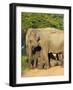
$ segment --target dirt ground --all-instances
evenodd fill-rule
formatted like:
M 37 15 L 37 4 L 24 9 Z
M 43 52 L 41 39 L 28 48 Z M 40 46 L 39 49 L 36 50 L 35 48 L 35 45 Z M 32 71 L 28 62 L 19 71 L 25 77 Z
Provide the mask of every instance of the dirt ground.
M 28 77 L 41 76 L 60 76 L 64 75 L 64 68 L 60 66 L 54 66 L 56 67 L 52 67 L 48 69 L 35 69 L 27 70 L 22 73 L 22 77 Z

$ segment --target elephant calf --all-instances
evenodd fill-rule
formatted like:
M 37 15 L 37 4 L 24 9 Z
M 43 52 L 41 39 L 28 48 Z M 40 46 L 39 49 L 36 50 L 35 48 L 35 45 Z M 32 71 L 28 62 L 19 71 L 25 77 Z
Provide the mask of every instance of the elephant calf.
M 38 67 L 36 68 L 41 69 L 45 68 L 46 70 L 47 66 L 46 63 L 47 65 L 47 61 L 45 60 L 43 52 L 40 46 L 36 46 L 38 47 L 32 48 L 32 55 L 34 56 L 34 60 L 32 61 L 35 63 L 31 66 L 34 68 Z M 49 65 L 48 64 L 48 66 L 49 66 Z
M 61 52 L 57 53 L 52 53 L 52 52 L 48 54 L 50 65 L 51 66 L 59 66 L 57 65 L 63 66 L 64 62 L 64 57 L 62 53 Z
M 35 68 L 37 67 L 38 60 L 40 55 L 41 48 L 42 47 L 38 46 L 34 48 L 32 48 L 32 50 L 33 62 L 33 63 L 32 67 Z

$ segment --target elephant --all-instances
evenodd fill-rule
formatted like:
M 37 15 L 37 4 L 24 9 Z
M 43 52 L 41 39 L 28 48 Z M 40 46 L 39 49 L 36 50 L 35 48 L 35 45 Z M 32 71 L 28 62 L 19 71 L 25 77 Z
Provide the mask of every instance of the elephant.
M 49 66 L 51 65 L 49 65 L 47 67 L 47 64 L 48 61 L 45 60 L 45 57 L 43 51 L 44 50 L 40 50 L 39 56 L 37 58 L 38 61 L 37 66 L 38 69 L 44 69 L 42 68 L 47 69 L 48 67 Z M 51 64 L 49 63 L 48 63 L 49 64 Z
M 42 51 L 42 54 L 44 58 L 46 66 L 46 68 L 49 68 L 50 66 L 50 62 L 48 60 L 48 53 L 53 52 L 51 53 L 55 53 L 62 52 L 60 53 L 64 54 L 64 31 L 63 30 L 59 30 L 54 28 L 40 28 L 32 29 L 32 28 L 28 30 L 26 36 L 26 49 L 29 60 L 29 65 L 31 68 L 31 63 L 33 55 L 37 55 L 32 53 L 33 49 L 37 47 L 38 46 L 40 46 Z M 34 57 L 34 61 L 36 62 L 36 60 Z M 42 57 L 40 57 L 41 59 L 39 60 L 42 60 Z M 41 53 L 40 50 L 39 52 Z M 35 67 L 35 63 L 34 64 Z
M 41 48 L 42 47 L 38 46 L 32 49 L 32 56 L 34 56 L 33 63 L 32 67 L 34 68 L 38 67 L 38 63 L 37 65 L 40 55 Z M 32 61 L 32 60 L 31 59 L 31 61 Z
M 64 57 L 62 53 L 58 52 L 59 53 L 54 53 L 50 52 L 48 55 L 48 57 L 59 61 L 63 59 L 64 59 Z
M 48 56 L 50 61 L 50 66 L 63 66 L 64 62 L 64 60 L 63 62 L 64 58 L 63 54 L 59 52 L 60 53 L 54 53 L 50 52 L 49 54 L 48 52 Z
M 60 52 L 58 54 L 58 59 L 60 63 L 59 64 L 60 66 L 64 66 L 64 54 Z

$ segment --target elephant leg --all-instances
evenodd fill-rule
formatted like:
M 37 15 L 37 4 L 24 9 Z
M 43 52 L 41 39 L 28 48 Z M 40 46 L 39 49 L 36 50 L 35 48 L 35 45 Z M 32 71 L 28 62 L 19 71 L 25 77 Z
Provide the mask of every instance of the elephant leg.
M 62 54 L 58 54 L 59 58 L 59 60 L 62 60 L 63 59 Z
M 64 66 L 64 54 L 62 54 L 61 66 L 65 67 Z
M 63 66 L 64 64 L 64 57 L 62 53 L 58 53 L 58 59 L 59 57 L 58 65 Z
M 64 60 L 63 58 L 61 66 L 64 67 Z
M 49 54 L 48 52 L 48 56 L 49 68 L 51 65 L 50 66 L 51 59 L 50 52 Z
M 56 60 L 59 60 L 59 56 L 57 52 L 56 55 Z
M 44 67 L 42 67 L 42 63 L 38 63 L 38 67 L 36 68 L 41 69 Z
M 38 64 L 38 68 L 37 66 L 38 69 L 43 69 L 43 65 L 42 64 Z
M 40 55 L 38 58 L 38 63 L 37 67 L 38 69 L 42 69 L 43 67 L 42 63 L 42 59 Z
M 34 59 L 33 68 L 36 68 L 36 60 L 37 60 L 35 55 Z
M 48 54 L 46 54 L 44 58 L 45 60 L 45 69 L 48 69 L 50 67 L 50 63 L 48 59 Z
M 36 68 L 37 66 L 37 62 L 39 55 L 39 53 L 37 51 L 34 56 L 34 62 L 33 67 Z
M 64 66 L 64 52 L 62 55 L 63 58 L 62 63 L 63 68 Z

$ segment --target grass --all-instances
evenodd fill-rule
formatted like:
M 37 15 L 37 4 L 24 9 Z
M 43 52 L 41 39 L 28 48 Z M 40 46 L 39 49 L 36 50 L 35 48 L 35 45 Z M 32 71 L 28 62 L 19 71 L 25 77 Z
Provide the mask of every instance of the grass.
M 29 69 L 28 64 L 28 57 L 26 56 L 21 56 L 21 69 L 23 73 L 24 70 L 28 70 Z

